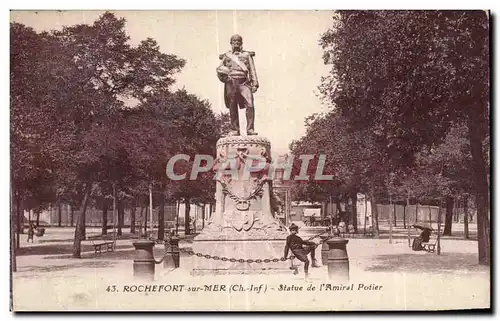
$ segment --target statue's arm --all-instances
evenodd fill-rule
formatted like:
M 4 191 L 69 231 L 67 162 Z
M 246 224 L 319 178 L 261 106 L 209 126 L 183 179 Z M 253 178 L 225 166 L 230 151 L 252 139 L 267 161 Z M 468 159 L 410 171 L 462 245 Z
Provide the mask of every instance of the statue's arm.
M 225 54 L 220 54 L 219 56 L 220 64 L 219 66 L 224 66 Z
M 219 68 L 226 66 L 224 65 L 225 59 L 225 54 L 221 54 L 220 56 L 219 54 L 220 63 L 218 67 L 216 68 L 217 72 L 217 76 L 221 82 L 226 82 L 227 79 L 226 78 L 227 75 L 224 76 L 219 73 Z
M 255 65 L 253 58 L 254 54 L 249 54 L 248 61 L 249 59 L 250 70 L 249 68 L 250 73 L 250 77 L 253 88 L 254 87 L 258 88 L 259 86 Z

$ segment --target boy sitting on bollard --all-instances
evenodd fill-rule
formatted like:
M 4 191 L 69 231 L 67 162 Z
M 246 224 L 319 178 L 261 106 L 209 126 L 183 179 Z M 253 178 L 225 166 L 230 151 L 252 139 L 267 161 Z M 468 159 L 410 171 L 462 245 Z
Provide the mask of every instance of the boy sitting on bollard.
M 320 267 L 317 263 L 315 257 L 315 251 L 317 244 L 313 242 L 309 241 L 305 241 L 297 235 L 299 227 L 293 223 L 289 228 L 290 234 L 287 238 L 284 251 L 284 258 L 287 258 L 289 250 L 290 250 L 296 258 L 304 263 L 304 267 L 305 277 L 307 279 L 309 274 L 308 273 L 309 261 L 307 257 L 309 253 L 311 254 L 312 266 L 313 268 Z

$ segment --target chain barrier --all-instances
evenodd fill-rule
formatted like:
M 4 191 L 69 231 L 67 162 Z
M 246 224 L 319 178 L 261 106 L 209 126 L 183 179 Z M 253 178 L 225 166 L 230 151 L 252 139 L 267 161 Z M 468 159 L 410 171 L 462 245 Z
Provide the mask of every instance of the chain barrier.
M 225 262 L 228 261 L 232 263 L 238 262 L 239 263 L 259 263 L 257 264 L 264 263 L 276 263 L 282 261 L 286 261 L 290 259 L 294 259 L 296 257 L 292 256 L 288 257 L 290 258 L 278 258 L 268 259 L 270 258 L 262 259 L 252 259 L 234 258 L 230 258 L 222 256 L 222 257 L 217 256 L 213 256 L 209 254 L 206 254 L 195 252 L 186 248 L 179 248 L 179 252 L 185 253 L 192 256 L 194 255 L 201 258 L 211 259 L 216 260 L 220 260 Z
M 179 252 L 185 253 L 192 256 L 196 256 L 202 258 L 225 261 L 224 262 L 228 261 L 232 263 L 238 262 L 239 263 L 255 263 L 259 264 L 264 263 L 268 264 L 269 263 L 276 263 L 282 261 L 292 260 L 296 257 L 293 255 L 287 258 L 281 257 L 283 258 L 278 258 L 268 259 L 270 258 L 262 259 L 256 259 L 230 258 L 222 256 L 222 257 L 217 256 L 213 256 L 209 254 L 205 254 L 196 252 L 187 248 L 182 248 L 178 247 Z M 306 240 L 309 241 L 319 236 L 328 232 L 329 231 L 327 231 L 320 233 L 311 237 Z M 317 246 L 325 242 L 322 240 Z
M 328 230 L 323 232 L 322 232 L 311 237 L 306 240 L 309 241 L 324 234 L 329 232 Z M 324 243 L 324 241 L 321 241 L 320 244 Z

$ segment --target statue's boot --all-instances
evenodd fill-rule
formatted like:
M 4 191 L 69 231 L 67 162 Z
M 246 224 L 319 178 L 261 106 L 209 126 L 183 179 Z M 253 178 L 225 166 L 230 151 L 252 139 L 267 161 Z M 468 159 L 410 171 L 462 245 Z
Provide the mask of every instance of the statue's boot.
M 241 134 L 237 131 L 230 131 L 228 134 L 228 136 L 238 136 Z
M 248 130 L 247 133 L 247 135 L 258 135 L 258 133 L 253 130 Z

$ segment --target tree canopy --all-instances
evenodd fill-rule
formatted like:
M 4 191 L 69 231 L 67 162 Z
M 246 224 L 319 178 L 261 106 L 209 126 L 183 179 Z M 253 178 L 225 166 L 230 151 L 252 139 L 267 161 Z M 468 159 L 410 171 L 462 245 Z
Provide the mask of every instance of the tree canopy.
M 304 137 L 291 145 L 293 154 L 312 153 L 325 153 L 329 159 L 327 172 L 336 174 L 338 186 L 325 188 L 317 182 L 308 182 L 302 197 L 311 199 L 311 195 L 334 195 L 350 189 L 368 193 L 373 200 L 389 197 L 404 200 L 410 192 L 413 197 L 437 199 L 469 193 L 475 195 L 478 212 L 478 235 L 479 263 L 489 263 L 488 175 L 489 162 L 489 14 L 483 11 L 357 11 L 339 11 L 334 14 L 331 28 L 321 35 L 320 44 L 323 49 L 324 63 L 330 67 L 330 74 L 322 79 L 320 87 L 321 98 L 332 108 L 328 114 L 306 120 L 307 132 Z
M 11 37 L 11 142 L 12 186 L 18 199 L 25 206 L 41 207 L 58 202 L 69 202 L 79 209 L 79 219 L 75 230 L 74 257 L 80 257 L 80 245 L 84 232 L 86 207 L 91 203 L 105 206 L 116 188 L 119 208 L 126 203 L 141 203 L 146 202 L 150 184 L 155 192 L 154 207 L 166 199 L 172 201 L 196 197 L 204 202 L 210 202 L 213 181 L 203 177 L 196 182 L 172 181 L 166 177 L 165 170 L 168 159 L 177 153 L 215 155 L 215 144 L 221 133 L 219 126 L 221 116 L 214 115 L 209 103 L 184 90 L 172 91 L 176 76 L 182 69 L 187 61 L 175 55 L 162 52 L 154 39 L 148 38 L 133 47 L 126 32 L 126 21 L 107 11 L 91 24 L 81 24 L 39 33 L 19 23 L 10 23 Z

